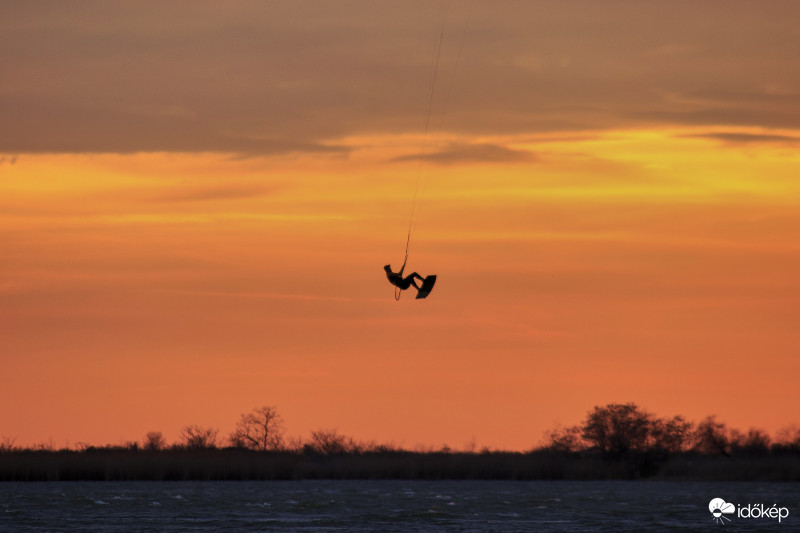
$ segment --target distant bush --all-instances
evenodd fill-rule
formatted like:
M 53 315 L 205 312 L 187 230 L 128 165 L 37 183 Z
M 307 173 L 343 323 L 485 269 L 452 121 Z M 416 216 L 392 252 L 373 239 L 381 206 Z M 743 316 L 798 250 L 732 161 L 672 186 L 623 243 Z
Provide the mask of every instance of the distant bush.
M 320 430 L 312 431 L 310 440 L 305 443 L 302 449 L 304 453 L 329 455 L 353 453 L 357 453 L 361 451 L 361 446 L 355 442 L 352 438 L 338 433 L 337 430 L 324 430 Z
M 576 452 L 580 450 L 585 449 L 587 445 L 581 433 L 582 429 L 578 426 L 570 426 L 566 427 L 558 426 L 545 432 L 543 449 L 559 452 Z
M 777 432 L 775 440 L 771 446 L 772 450 L 783 452 L 787 452 L 800 453 L 800 427 L 796 425 L 792 425 L 781 429 Z
M 703 454 L 721 454 L 726 456 L 730 454 L 730 442 L 728 430 L 724 423 L 717 422 L 714 416 L 709 416 L 698 424 L 692 436 L 693 440 L 693 450 Z
M 210 427 L 202 427 L 198 425 L 188 425 L 183 428 L 182 433 L 182 437 L 183 445 L 189 449 L 211 449 L 217 447 L 217 440 L 218 430 Z
M 162 433 L 157 431 L 151 431 L 146 434 L 143 444 L 143 449 L 150 451 L 157 451 L 165 449 L 167 446 L 166 440 Z

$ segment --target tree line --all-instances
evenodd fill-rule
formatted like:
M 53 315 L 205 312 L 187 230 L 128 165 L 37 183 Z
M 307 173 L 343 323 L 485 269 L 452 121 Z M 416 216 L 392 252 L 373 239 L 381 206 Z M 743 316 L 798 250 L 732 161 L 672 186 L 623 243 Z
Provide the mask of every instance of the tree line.
M 372 443 L 360 443 L 334 429 L 320 429 L 313 431 L 308 439 L 302 439 L 298 437 L 287 438 L 282 417 L 274 406 L 262 406 L 242 415 L 236 424 L 235 429 L 226 436 L 221 436 L 217 428 L 194 424 L 183 426 L 178 441 L 170 444 L 161 431 L 149 431 L 142 441 L 129 441 L 117 446 L 98 446 L 82 443 L 75 445 L 78 451 L 105 449 L 119 449 L 153 451 L 206 450 L 225 448 L 266 452 L 294 452 L 324 454 L 335 454 L 387 450 L 391 446 Z M 0 454 L 25 450 L 15 445 L 16 439 L 8 437 L 0 437 Z M 52 443 L 36 444 L 26 451 L 55 451 L 55 447 Z
M 52 444 L 23 449 L 14 445 L 14 439 L 0 438 L 0 481 L 249 480 L 350 479 L 499 479 L 514 480 L 569 479 L 574 480 L 619 479 L 800 481 L 800 430 L 796 426 L 782 431 L 773 438 L 756 428 L 743 432 L 728 427 L 712 416 L 695 423 L 678 416 L 664 418 L 655 416 L 632 403 L 595 406 L 579 424 L 548 430 L 539 446 L 526 452 L 480 449 L 453 450 L 447 447 L 409 450 L 389 444 L 359 442 L 334 430 L 315 430 L 306 439 L 287 438 L 283 422 L 275 407 L 265 405 L 241 416 L 232 432 L 222 437 L 216 428 L 196 425 L 185 426 L 176 442 L 169 444 L 160 431 L 148 432 L 142 441 L 102 446 L 80 445 L 57 450 Z
M 794 426 L 783 429 L 773 438 L 764 431 L 752 428 L 744 432 L 729 427 L 711 415 L 696 423 L 679 415 L 667 418 L 657 417 L 633 403 L 613 403 L 603 406 L 595 406 L 580 424 L 550 429 L 546 432 L 540 445 L 530 450 L 577 454 L 598 454 L 611 458 L 645 453 L 663 456 L 686 453 L 728 456 L 787 452 L 800 453 L 800 427 Z M 141 442 L 133 441 L 116 446 L 94 446 L 83 443 L 77 445 L 78 451 L 102 448 L 154 451 L 177 450 L 202 450 L 226 448 L 264 452 L 288 452 L 327 455 L 378 452 L 406 451 L 394 445 L 371 442 L 360 442 L 333 429 L 314 430 L 306 440 L 296 437 L 287 438 L 283 419 L 274 406 L 261 406 L 241 415 L 233 431 L 223 437 L 217 428 L 199 425 L 183 426 L 178 442 L 169 444 L 161 431 L 149 431 Z M 12 438 L 2 437 L 0 441 L 0 454 L 21 450 Z M 27 450 L 55 451 L 53 444 L 41 444 Z M 450 453 L 451 449 L 445 445 L 436 452 Z M 491 452 L 484 447 L 482 453 Z

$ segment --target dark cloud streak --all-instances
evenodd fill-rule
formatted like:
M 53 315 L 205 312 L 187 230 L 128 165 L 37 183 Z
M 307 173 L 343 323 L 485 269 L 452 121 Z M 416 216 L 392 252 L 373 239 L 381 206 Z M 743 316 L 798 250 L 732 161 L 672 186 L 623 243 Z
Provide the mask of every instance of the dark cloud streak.
M 461 163 L 492 163 L 529 162 L 535 160 L 534 154 L 528 151 L 516 150 L 494 144 L 453 144 L 444 149 L 425 154 L 424 161 L 442 165 L 449 165 Z M 419 161 L 420 154 L 410 154 L 391 159 L 396 162 L 405 161 Z
M 784 135 L 766 134 L 755 134 L 732 132 L 715 132 L 713 133 L 693 134 L 683 135 L 680 137 L 687 138 L 698 138 L 714 140 L 729 144 L 746 144 L 761 143 L 790 144 L 792 145 L 800 143 L 800 137 L 796 137 Z

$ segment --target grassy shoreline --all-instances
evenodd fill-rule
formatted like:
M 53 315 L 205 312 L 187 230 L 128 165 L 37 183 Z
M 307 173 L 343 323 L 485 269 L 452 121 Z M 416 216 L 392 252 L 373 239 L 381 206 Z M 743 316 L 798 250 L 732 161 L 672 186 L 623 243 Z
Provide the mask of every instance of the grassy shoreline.
M 154 451 L 111 448 L 96 448 L 82 451 L 19 450 L 0 454 L 0 481 L 141 481 L 228 480 L 373 479 L 434 480 L 452 479 L 491 480 L 619 480 L 642 479 L 707 481 L 800 481 L 800 454 L 790 452 L 735 456 L 676 453 L 667 456 L 643 453 L 612 457 L 600 453 L 539 450 L 526 453 L 504 452 L 487 452 L 483 453 L 390 451 L 328 454 L 287 452 L 261 452 L 238 449 L 177 449 Z

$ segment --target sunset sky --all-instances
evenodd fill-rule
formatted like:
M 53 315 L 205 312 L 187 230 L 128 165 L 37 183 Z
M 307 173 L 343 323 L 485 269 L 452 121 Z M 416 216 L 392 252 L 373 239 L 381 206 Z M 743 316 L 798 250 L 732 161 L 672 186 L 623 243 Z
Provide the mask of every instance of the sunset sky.
M 0 15 L 0 434 L 24 445 L 51 441 L 57 446 L 139 440 L 155 429 L 174 442 L 187 423 L 215 427 L 227 435 L 241 414 L 261 405 L 276 405 L 291 436 L 329 427 L 358 439 L 404 445 L 530 449 L 556 424 L 576 424 L 594 405 L 632 401 L 659 416 L 683 415 L 694 421 L 713 414 L 732 427 L 775 431 L 800 420 L 800 67 L 799 2 L 487 1 L 239 1 L 231 2 L 1 2 Z M 381 267 L 402 264 L 416 184 L 420 183 L 407 269 L 440 276 L 428 300 L 415 301 L 412 288 L 397 302 Z M 435 51 L 441 34 L 441 51 L 431 105 L 430 132 L 424 135 Z

